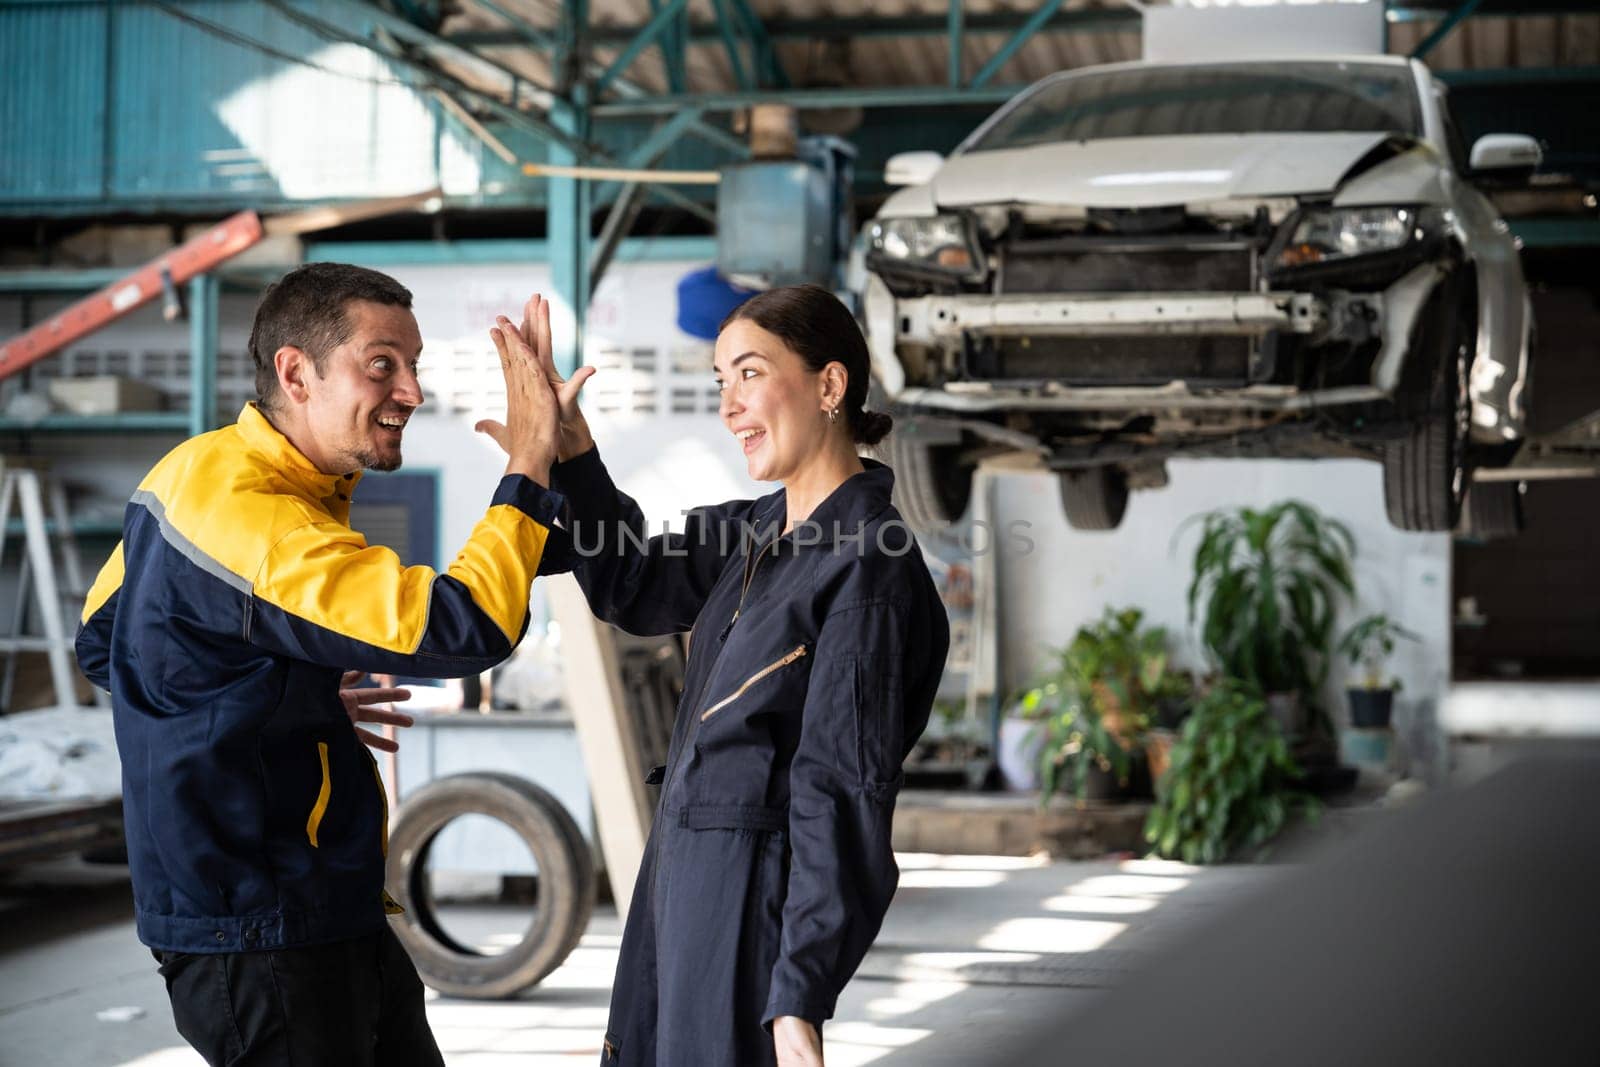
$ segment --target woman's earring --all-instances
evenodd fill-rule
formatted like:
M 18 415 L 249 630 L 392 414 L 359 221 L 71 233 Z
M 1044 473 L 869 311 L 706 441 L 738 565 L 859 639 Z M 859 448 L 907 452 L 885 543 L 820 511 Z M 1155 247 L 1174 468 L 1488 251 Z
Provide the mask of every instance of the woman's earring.
M 834 407 L 827 410 L 828 421 L 832 424 L 837 422 L 838 414 L 838 407 Z

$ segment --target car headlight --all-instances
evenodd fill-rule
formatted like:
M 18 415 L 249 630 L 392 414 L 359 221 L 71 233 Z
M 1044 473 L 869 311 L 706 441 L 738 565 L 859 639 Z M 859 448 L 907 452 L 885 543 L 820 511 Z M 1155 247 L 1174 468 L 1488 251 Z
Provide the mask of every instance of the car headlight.
M 1399 206 L 1312 210 L 1302 213 L 1290 223 L 1291 229 L 1272 260 L 1273 267 L 1292 268 L 1399 250 L 1428 236 L 1438 219 L 1435 209 Z
M 958 215 L 939 215 L 919 218 L 892 218 L 874 221 L 868 228 L 869 254 L 886 264 L 902 265 L 909 269 L 981 279 L 987 272 L 969 219 Z

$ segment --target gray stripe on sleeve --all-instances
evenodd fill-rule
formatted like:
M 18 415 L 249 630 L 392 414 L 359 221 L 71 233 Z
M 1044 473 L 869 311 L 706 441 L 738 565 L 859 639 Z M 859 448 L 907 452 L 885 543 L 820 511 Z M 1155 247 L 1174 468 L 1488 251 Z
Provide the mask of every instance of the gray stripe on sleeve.
M 166 513 L 164 505 L 156 495 L 146 490 L 138 490 L 131 496 L 131 502 L 145 508 L 157 521 L 163 538 L 167 543 L 200 569 L 247 596 L 254 595 L 251 581 L 234 573 L 203 551 L 173 526 Z

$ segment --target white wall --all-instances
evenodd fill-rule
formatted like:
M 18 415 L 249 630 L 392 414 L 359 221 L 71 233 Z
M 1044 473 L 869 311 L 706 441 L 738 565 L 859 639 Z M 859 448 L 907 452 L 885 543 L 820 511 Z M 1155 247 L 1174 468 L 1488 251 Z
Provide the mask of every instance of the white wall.
M 1213 508 L 1240 505 L 1260 507 L 1293 496 L 1346 523 L 1356 540 L 1357 605 L 1340 613 L 1338 632 L 1362 614 L 1381 610 L 1422 636 L 1421 643 L 1402 643 L 1392 662 L 1410 704 L 1440 697 L 1448 680 L 1450 542 L 1449 535 L 1405 533 L 1390 528 L 1384 515 L 1380 467 L 1375 463 L 1350 460 L 1190 460 L 1171 462 L 1167 488 L 1133 493 L 1122 527 L 1112 533 L 1073 531 L 1062 518 L 1055 478 L 1045 473 L 1000 475 L 994 509 L 998 528 L 1013 520 L 1027 521 L 1032 553 L 1002 552 L 999 559 L 1003 679 L 1009 691 L 1046 662 L 1047 649 L 1064 645 L 1080 625 L 1097 617 L 1107 606 L 1142 608 L 1149 623 L 1169 627 L 1178 659 L 1188 667 L 1205 662 L 1187 620 L 1186 595 L 1199 528 L 1179 529 L 1193 516 Z M 1336 661 L 1326 705 L 1343 715 L 1342 683 L 1348 667 Z

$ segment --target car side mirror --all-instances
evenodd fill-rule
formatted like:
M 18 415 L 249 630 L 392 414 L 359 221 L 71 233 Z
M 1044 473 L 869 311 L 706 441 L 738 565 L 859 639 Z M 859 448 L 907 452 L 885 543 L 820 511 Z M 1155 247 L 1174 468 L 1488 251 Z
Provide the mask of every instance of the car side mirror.
M 1473 175 L 1500 178 L 1530 175 L 1537 169 L 1543 158 L 1542 148 L 1537 140 L 1527 135 L 1503 133 L 1491 133 L 1478 138 L 1473 145 L 1470 153 L 1469 166 Z
M 892 186 L 914 186 L 927 183 L 943 164 L 944 158 L 940 153 L 929 151 L 912 151 L 894 154 L 886 162 L 884 176 L 885 183 Z

